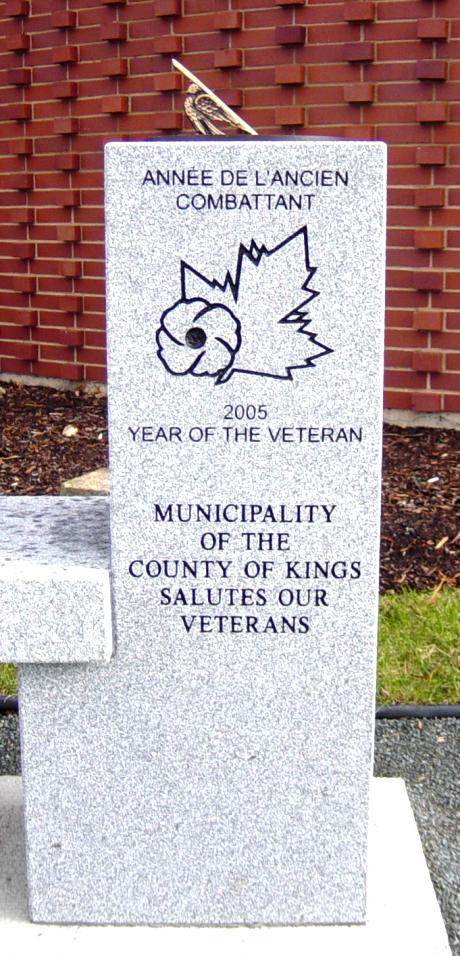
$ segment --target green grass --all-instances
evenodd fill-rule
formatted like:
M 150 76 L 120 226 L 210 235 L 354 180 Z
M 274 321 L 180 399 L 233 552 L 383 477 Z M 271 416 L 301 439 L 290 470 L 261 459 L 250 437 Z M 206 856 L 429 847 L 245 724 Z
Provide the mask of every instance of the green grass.
M 0 664 L 0 694 L 7 695 L 14 694 L 17 688 L 16 669 L 13 664 Z
M 377 698 L 379 704 L 402 703 L 434 704 L 459 702 L 460 695 L 460 590 L 444 589 L 438 593 L 428 592 L 407 591 L 397 594 L 387 594 L 380 598 L 379 637 L 378 689 Z M 16 673 L 13 665 L 0 664 L 0 694 L 10 694 L 16 691 Z
M 460 700 L 460 590 L 444 589 L 438 593 L 428 592 L 406 591 L 399 594 L 385 594 L 380 601 L 379 628 L 378 704 L 401 703 L 433 704 L 456 703 Z

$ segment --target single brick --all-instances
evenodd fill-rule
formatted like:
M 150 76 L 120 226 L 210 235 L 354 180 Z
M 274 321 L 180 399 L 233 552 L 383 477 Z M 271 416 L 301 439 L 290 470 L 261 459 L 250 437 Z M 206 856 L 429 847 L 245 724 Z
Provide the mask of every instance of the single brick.
M 82 296 L 78 295 L 74 295 L 70 294 L 72 295 L 59 296 L 59 307 L 61 311 L 74 313 L 78 313 L 82 312 L 83 308 L 83 300 Z
M 18 224 L 30 224 L 34 222 L 34 211 L 32 207 L 26 206 L 22 206 L 12 209 L 4 214 L 7 222 Z
M 214 29 L 224 31 L 234 31 L 242 29 L 242 13 L 238 11 L 223 11 L 214 15 Z
M 178 16 L 181 14 L 181 0 L 155 0 L 154 5 L 154 14 L 159 17 Z
M 28 274 L 23 274 L 14 276 L 12 284 L 15 291 L 26 293 L 34 293 L 36 290 L 37 281 L 35 276 Z
M 175 72 L 171 72 L 169 73 L 159 74 L 153 77 L 153 87 L 155 91 L 164 92 L 172 91 L 181 89 L 181 76 Z
M 53 120 L 53 130 L 55 133 L 64 135 L 67 134 L 73 134 L 77 133 L 79 128 L 79 124 L 77 119 L 72 117 L 63 117 Z
M 165 54 L 180 53 L 182 49 L 182 38 L 176 35 L 168 34 L 169 35 L 152 38 L 152 52 L 158 54 Z
M 12 85 L 23 86 L 30 85 L 31 79 L 31 69 L 27 68 L 14 68 L 6 71 L 7 82 Z
M 415 247 L 421 249 L 440 249 L 444 248 L 444 232 L 440 229 L 420 229 L 415 231 L 414 238 Z
M 35 259 L 35 242 L 19 242 L 17 247 L 18 251 L 18 259 Z
M 56 86 L 55 95 L 57 99 L 67 99 L 76 98 L 78 95 L 78 83 L 75 81 L 66 81 L 59 82 Z
M 107 371 L 105 366 L 99 365 L 94 367 L 87 364 L 85 371 L 86 381 L 93 381 L 99 384 L 104 384 L 107 380 Z
M 440 412 L 442 409 L 442 396 L 441 394 L 428 391 L 422 391 L 424 392 L 413 393 L 412 398 L 412 406 L 415 411 L 420 412 Z
M 51 25 L 55 28 L 61 29 L 74 28 L 77 21 L 77 16 L 75 11 L 71 10 L 55 10 L 51 15 Z
M 57 341 L 62 341 L 62 344 L 68 345 L 70 347 L 79 347 L 83 345 L 84 341 L 84 334 L 83 330 L 75 329 L 64 329 L 60 330 L 60 334 Z
M 26 360 L 35 360 L 38 356 L 38 347 L 36 344 L 29 342 L 23 342 L 5 343 L 2 344 L 2 351 L 4 354 L 8 354 L 16 358 L 20 358 Z
M 446 162 L 446 147 L 441 145 L 424 145 L 416 148 L 416 162 L 420 165 L 444 165 Z
M 151 118 L 152 127 L 155 129 L 165 130 L 174 129 L 182 129 L 182 113 L 179 111 L 169 111 L 171 112 L 154 113 Z
M 292 45 L 305 45 L 307 33 L 305 26 L 280 26 L 275 29 L 275 42 L 281 45 L 291 46 Z
M 104 359 L 104 354 L 103 349 L 99 346 L 94 347 L 86 346 L 78 350 L 77 355 L 78 359 L 86 364 L 92 364 L 99 365 Z
M 420 80 L 433 81 L 443 81 L 447 79 L 447 61 L 438 59 L 434 60 L 417 61 L 415 71 L 416 78 Z
M 374 139 L 374 128 L 372 125 L 364 124 L 348 126 L 343 128 L 343 135 L 347 140 L 356 141 L 370 141 Z
M 370 22 L 374 20 L 374 2 L 361 2 L 361 0 L 350 0 L 350 2 L 345 2 L 343 9 L 343 19 L 349 22 Z
M 59 273 L 64 276 L 70 278 L 75 278 L 80 276 L 82 271 L 82 264 L 80 260 L 67 259 L 69 260 L 62 260 L 59 264 Z
M 22 375 L 30 373 L 30 363 L 21 360 L 4 357 L 0 357 L 0 370 L 7 373 Z
M 275 4 L 276 5 L 284 7 L 295 6 L 297 7 L 305 5 L 305 0 L 274 0 Z
M 279 126 L 286 126 L 290 127 L 295 126 L 305 126 L 305 108 L 301 106 L 287 106 L 285 107 L 280 107 L 275 110 L 275 124 Z
M 7 318 L 8 324 L 12 324 L 22 326 L 35 326 L 37 323 L 37 318 L 38 314 L 37 311 L 28 309 L 23 309 L 15 311 L 9 311 Z
M 457 395 L 453 394 L 449 395 L 447 393 L 444 397 L 444 406 L 446 412 L 460 412 L 460 394 Z
M 30 103 L 19 102 L 21 103 L 17 103 L 7 104 L 2 111 L 2 118 L 22 121 L 26 121 L 30 120 L 32 114 L 31 105 Z
M 446 19 L 434 18 L 423 18 L 418 21 L 417 26 L 417 38 L 425 40 L 447 39 L 448 35 L 448 22 Z
M 8 150 L 11 154 L 16 155 L 31 155 L 33 151 L 33 140 L 30 138 L 21 138 L 9 140 L 8 145 Z
M 56 378 L 67 379 L 73 381 L 82 381 L 84 368 L 83 364 L 58 362 L 40 361 L 34 362 L 33 370 L 34 374 L 48 378 Z M 102 2 L 108 2 L 108 0 L 102 0 Z
M 56 205 L 60 205 L 64 207 L 74 207 L 80 205 L 80 190 L 76 189 L 66 189 L 68 190 L 63 190 L 56 193 L 55 198 Z
M 421 291 L 430 291 L 437 292 L 442 291 L 443 285 L 443 274 L 444 273 L 430 270 L 418 270 L 413 276 L 415 288 Z
M 241 107 L 243 103 L 243 95 L 241 89 L 228 88 L 224 89 L 220 88 L 216 88 L 215 92 L 228 106 L 232 107 Z
M 33 188 L 34 183 L 33 174 L 24 172 L 10 173 L 8 179 L 8 184 L 10 188 L 27 191 Z
M 432 123 L 444 122 L 448 120 L 448 102 L 430 102 L 428 103 L 419 103 L 416 107 L 416 118 L 419 123 Z
M 343 49 L 343 59 L 351 62 L 371 62 L 374 58 L 374 47 L 373 43 L 360 41 L 362 42 L 352 42 L 344 44 Z
M 65 224 L 63 225 L 57 225 L 56 230 L 57 240 L 65 242 L 79 242 L 81 238 L 81 227 L 70 224 Z
M 102 98 L 101 107 L 103 113 L 119 114 L 128 112 L 129 106 L 129 97 L 125 95 L 113 95 Z
M 38 330 L 35 334 L 34 338 L 42 342 L 46 342 L 50 341 L 54 344 L 58 344 L 70 347 L 70 348 L 82 346 L 84 341 L 84 334 L 83 330 L 71 328 L 54 328 L 52 331 L 52 338 L 46 330 L 46 338 L 43 330 Z
M 282 85 L 304 85 L 305 82 L 306 70 L 305 66 L 301 64 L 280 64 L 275 69 L 275 83 Z
M 226 50 L 216 51 L 214 55 L 214 66 L 218 68 L 227 69 L 234 68 L 238 68 L 242 66 L 242 51 L 239 49 L 228 49 Z
M 438 332 L 443 330 L 443 312 L 440 310 L 417 310 L 413 312 L 412 323 L 413 330 Z
M 414 371 L 429 372 L 441 372 L 443 369 L 443 354 L 440 352 L 436 352 L 425 350 L 418 351 L 414 351 L 412 358 L 412 367 Z
M 100 64 L 100 71 L 102 76 L 126 76 L 128 71 L 128 62 L 126 58 L 120 58 L 110 58 L 106 60 L 102 60 Z
M 374 96 L 374 85 L 370 83 L 355 83 L 346 86 L 344 89 L 344 101 L 350 103 L 366 103 L 373 102 Z
M 38 345 L 32 342 L 22 342 L 20 343 L 15 343 L 12 347 L 14 350 L 15 357 L 20 357 L 27 360 L 36 360 L 38 357 Z
M 101 39 L 109 41 L 125 41 L 127 37 L 127 24 L 115 21 L 110 23 L 101 25 L 99 35 Z
M 420 207 L 439 207 L 444 205 L 445 199 L 445 190 L 441 187 L 421 187 L 415 191 L 415 204 Z
M 29 4 L 28 0 L 6 0 L 4 11 L 6 17 L 23 17 L 28 16 L 29 12 Z
M 63 170 L 72 171 L 79 169 L 80 165 L 80 158 L 78 154 L 73 152 L 59 153 L 54 158 L 54 168 Z
M 59 46 L 53 49 L 52 54 L 52 62 L 57 63 L 64 64 L 78 61 L 78 46 L 72 46 L 62 45 L 64 46 Z
M 446 371 L 460 371 L 460 355 L 458 351 L 454 353 L 447 353 L 446 358 Z
M 30 46 L 30 37 L 26 34 L 20 33 L 16 33 L 7 37 L 4 42 L 6 51 L 20 52 L 29 50 Z

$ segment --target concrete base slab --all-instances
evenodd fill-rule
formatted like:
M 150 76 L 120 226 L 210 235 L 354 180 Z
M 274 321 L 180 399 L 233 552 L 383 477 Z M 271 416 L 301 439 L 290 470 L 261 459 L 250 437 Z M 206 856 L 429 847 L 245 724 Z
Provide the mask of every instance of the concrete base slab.
M 460 414 L 456 413 L 422 413 L 409 410 L 395 409 L 384 409 L 383 418 L 386 423 L 410 428 L 425 427 L 448 429 L 460 429 Z
M 368 922 L 361 926 L 262 927 L 254 928 L 67 926 L 31 923 L 27 916 L 25 856 L 23 837 L 21 781 L 19 777 L 0 777 L 0 940 L 4 951 L 33 945 L 34 956 L 61 956 L 70 953 L 99 954 L 101 945 L 125 952 L 129 946 L 138 954 L 155 952 L 156 956 L 169 956 L 179 947 L 196 956 L 226 956 L 244 950 L 254 956 L 270 956 L 284 951 L 293 956 L 309 953 L 319 956 L 385 956 L 389 954 L 412 953 L 422 956 L 448 956 L 451 952 L 442 918 L 429 875 L 404 782 L 397 779 L 374 778 L 371 794 L 371 818 L 369 852 Z
M 101 468 L 67 480 L 62 483 L 60 491 L 61 495 L 96 495 L 100 496 L 109 494 L 109 468 Z

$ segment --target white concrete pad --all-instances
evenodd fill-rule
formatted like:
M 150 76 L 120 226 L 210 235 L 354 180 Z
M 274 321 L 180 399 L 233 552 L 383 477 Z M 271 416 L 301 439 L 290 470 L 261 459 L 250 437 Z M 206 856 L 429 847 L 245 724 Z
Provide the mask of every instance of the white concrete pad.
M 25 861 L 23 837 L 21 780 L 17 777 L 0 777 L 0 942 L 4 952 L 29 945 L 34 956 L 59 956 L 76 953 L 99 954 L 101 946 L 110 947 L 112 953 L 128 951 L 128 947 L 139 956 L 145 953 L 168 956 L 179 948 L 197 956 L 226 956 L 242 950 L 258 956 L 269 956 L 285 952 L 292 956 L 348 956 L 398 956 L 403 953 L 421 956 L 450 956 L 451 952 L 442 918 L 429 875 L 404 782 L 397 779 L 374 778 L 371 794 L 371 817 L 369 857 L 368 923 L 361 926 L 325 926 L 248 928 L 67 926 L 30 923 L 27 916 Z

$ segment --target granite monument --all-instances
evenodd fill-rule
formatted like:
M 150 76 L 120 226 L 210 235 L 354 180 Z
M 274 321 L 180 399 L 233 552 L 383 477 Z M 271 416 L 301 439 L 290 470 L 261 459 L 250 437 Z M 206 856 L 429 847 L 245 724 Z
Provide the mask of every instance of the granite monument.
M 385 145 L 256 138 L 112 143 L 106 149 L 106 219 L 109 383 L 111 615 L 107 613 L 107 554 L 97 557 L 98 580 L 88 581 L 80 610 L 82 647 L 75 627 L 65 648 L 65 614 L 55 653 L 34 657 L 30 641 L 6 634 L 21 665 L 21 709 L 30 914 L 38 922 L 227 925 L 365 922 L 369 785 L 372 763 L 379 533 L 385 208 Z M 92 589 L 98 588 L 98 621 L 85 622 Z M 83 517 L 95 503 L 86 500 L 80 506 Z

